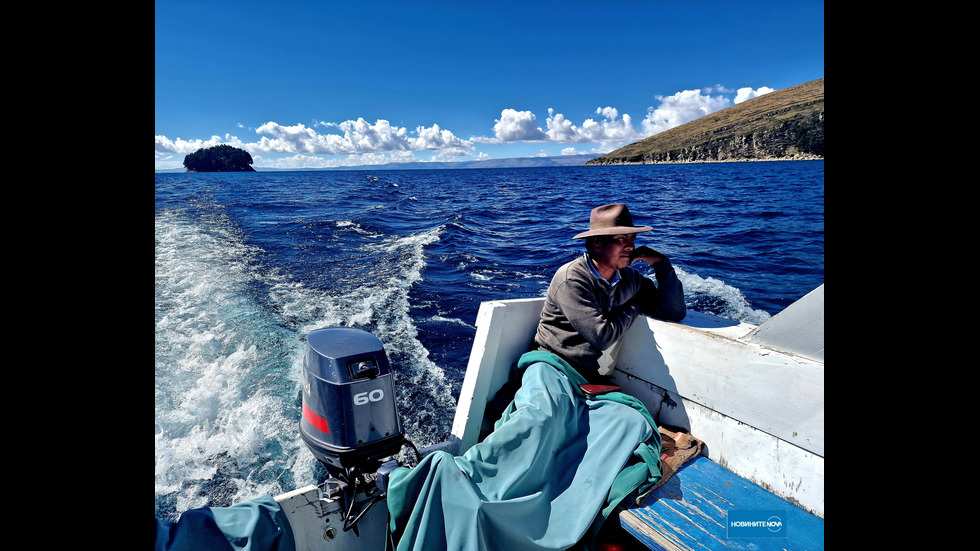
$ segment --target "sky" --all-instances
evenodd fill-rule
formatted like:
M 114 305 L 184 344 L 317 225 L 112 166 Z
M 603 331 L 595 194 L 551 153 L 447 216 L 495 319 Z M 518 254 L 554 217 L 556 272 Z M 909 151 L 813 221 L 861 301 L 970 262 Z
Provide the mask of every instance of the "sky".
M 579 154 L 599 155 L 759 95 L 824 77 L 824 2 L 803 0 L 682 1 L 387 0 L 155 0 L 155 169 L 181 169 L 185 154 L 223 143 L 249 151 L 255 169 L 311 169 L 403 162 L 457 161 Z

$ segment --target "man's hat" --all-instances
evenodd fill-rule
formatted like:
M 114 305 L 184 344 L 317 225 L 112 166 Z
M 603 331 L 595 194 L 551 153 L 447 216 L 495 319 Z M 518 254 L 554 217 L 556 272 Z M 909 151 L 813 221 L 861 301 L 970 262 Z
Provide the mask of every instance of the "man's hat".
M 634 226 L 631 215 L 626 205 L 622 203 L 617 203 L 600 206 L 592 210 L 590 217 L 590 230 L 574 235 L 575 240 L 597 235 L 613 235 L 645 232 L 652 231 L 653 227 L 645 226 Z

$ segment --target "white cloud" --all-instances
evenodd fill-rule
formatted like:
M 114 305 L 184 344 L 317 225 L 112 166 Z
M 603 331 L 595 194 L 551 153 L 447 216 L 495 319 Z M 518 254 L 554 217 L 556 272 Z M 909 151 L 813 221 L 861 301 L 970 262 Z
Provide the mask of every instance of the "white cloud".
M 278 168 L 314 168 L 420 160 L 412 152 L 432 151 L 431 161 L 450 160 L 460 157 L 491 158 L 487 153 L 475 151 L 475 143 L 498 145 L 519 142 L 545 142 L 563 144 L 591 144 L 591 153 L 604 153 L 731 106 L 731 89 L 716 85 L 702 90 L 685 90 L 669 96 L 655 96 L 660 105 L 648 107 L 646 116 L 636 129 L 630 115 L 610 106 L 596 108 L 594 115 L 576 124 L 550 107 L 542 130 L 533 111 L 504 108 L 493 122 L 493 137 L 475 136 L 465 140 L 437 124 L 418 126 L 411 132 L 405 127 L 392 126 L 387 120 L 379 119 L 372 124 L 361 118 L 336 123 L 317 122 L 311 127 L 303 124 L 285 125 L 269 121 L 255 129 L 258 139 L 249 144 L 228 133 L 222 138 L 216 134 L 205 140 L 170 139 L 161 135 L 155 136 L 156 168 L 161 169 L 182 167 L 180 157 L 200 149 L 220 144 L 231 144 L 249 151 L 257 165 Z M 746 87 L 737 89 L 734 104 L 774 91 L 767 87 L 753 88 Z M 563 156 L 580 152 L 574 146 L 561 149 Z M 343 156 L 342 159 L 325 159 L 320 156 Z M 316 127 L 323 127 L 327 131 L 318 131 Z M 239 123 L 238 128 L 249 128 Z
M 548 136 L 538 127 L 535 115 L 529 111 L 517 111 L 513 109 L 507 108 L 501 111 L 501 117 L 495 121 L 493 128 L 496 138 L 502 142 L 529 141 L 540 141 L 547 140 Z
M 467 154 L 473 151 L 472 143 L 457 137 L 451 131 L 442 129 L 436 124 L 430 127 L 418 126 L 415 131 L 416 137 L 411 137 L 407 128 L 392 126 L 387 120 L 379 119 L 373 124 L 360 118 L 339 123 L 317 123 L 325 127 L 338 129 L 342 134 L 322 134 L 301 124 L 288 127 L 270 121 L 256 129 L 257 134 L 269 134 L 273 138 L 263 137 L 254 144 L 248 144 L 260 152 L 280 152 L 337 155 L 357 155 L 386 152 L 390 153 L 417 150 L 450 150 L 454 154 Z
M 618 116 L 618 110 L 612 107 L 608 106 L 604 108 L 596 108 L 596 114 L 600 115 L 604 118 L 611 120 L 615 120 Z
M 567 119 L 561 113 L 556 114 L 553 109 L 549 108 L 549 116 L 546 120 L 548 130 L 547 134 L 551 141 L 561 143 L 580 143 L 593 142 L 604 144 L 612 142 L 634 141 L 643 138 L 632 125 L 630 116 L 626 114 L 618 120 L 618 110 L 612 107 L 596 108 L 596 114 L 602 116 L 603 120 L 597 122 L 591 118 L 585 120 L 581 126 L 577 126 Z
M 633 140 L 641 138 L 632 125 L 630 115 L 624 113 L 620 120 L 615 120 L 618 114 L 615 109 L 608 107 L 602 110 L 604 117 L 611 112 L 613 117 L 607 117 L 603 120 L 599 122 L 588 119 L 583 123 L 583 130 L 590 139 L 588 140 L 602 143 L 607 142 L 613 142 Z
M 179 139 L 172 141 L 164 136 L 155 136 L 156 151 L 160 153 L 173 153 L 185 155 L 199 149 L 225 143 L 230 143 L 240 146 L 254 155 L 272 154 L 327 155 L 355 155 L 420 150 L 448 150 L 455 154 L 466 155 L 473 151 L 472 143 L 457 137 L 451 131 L 442 129 L 437 125 L 416 128 L 417 137 L 412 137 L 405 127 L 393 127 L 388 121 L 381 119 L 372 124 L 361 118 L 338 123 L 317 123 L 323 126 L 339 130 L 343 134 L 321 133 L 303 124 L 289 126 L 270 121 L 258 127 L 255 132 L 261 135 L 257 141 L 248 144 L 235 137 L 226 134 L 224 139 L 216 135 L 210 139 L 190 141 Z
M 343 139 L 331 134 L 326 137 L 334 137 L 354 152 L 359 153 L 368 153 L 382 151 L 402 151 L 411 149 L 408 139 L 408 129 L 403 127 L 392 127 L 388 120 L 378 119 L 373 126 L 362 118 L 358 118 L 357 121 L 348 120 L 336 125 L 327 124 L 327 126 L 335 126 L 343 131 Z
M 183 160 L 173 160 L 172 154 L 185 155 L 200 149 L 220 144 L 232 144 L 242 148 L 252 154 L 255 165 L 273 168 L 321 168 L 419 160 L 412 155 L 412 151 L 435 150 L 434 159 L 445 159 L 474 154 L 473 144 L 434 124 L 430 127 L 418 126 L 414 132 L 417 136 L 411 136 L 407 128 L 392 126 L 387 120 L 379 119 L 373 125 L 360 118 L 339 123 L 315 123 L 317 125 L 336 130 L 341 133 L 322 133 L 303 124 L 283 125 L 270 120 L 254 131 L 261 136 L 254 142 L 247 143 L 227 133 L 224 139 L 216 135 L 208 140 L 171 140 L 164 136 L 155 136 L 157 169 L 180 168 Z M 344 160 L 325 159 L 319 155 L 345 156 Z
M 415 133 L 419 136 L 414 139 L 409 139 L 412 145 L 411 149 L 418 150 L 438 150 L 440 155 L 465 155 L 471 153 L 473 149 L 472 142 L 467 141 L 455 136 L 450 130 L 440 129 L 439 124 L 435 124 L 431 127 L 427 128 L 421 126 L 417 127 Z
M 561 143 L 570 143 L 583 140 L 577 140 L 580 136 L 578 129 L 573 123 L 565 118 L 563 114 L 554 114 L 554 109 L 548 108 L 549 116 L 546 120 L 548 130 L 547 134 L 551 141 Z
M 656 108 L 650 107 L 646 116 L 642 123 L 643 132 L 647 137 L 691 121 L 729 106 L 730 100 L 722 96 L 703 95 L 700 90 L 685 90 L 676 93 L 672 96 L 656 96 L 661 105 Z
M 734 103 L 738 104 L 742 102 L 774 91 L 774 90 L 768 87 L 761 87 L 757 90 L 754 90 L 750 87 L 738 88 Z
M 396 151 L 410 149 L 407 140 L 407 128 L 393 128 L 386 120 L 379 120 L 373 125 L 360 118 L 356 121 L 349 120 L 338 124 L 332 123 L 320 123 L 325 126 L 340 129 L 344 134 L 323 134 L 302 124 L 284 126 L 272 121 L 267 122 L 256 129 L 256 134 L 267 134 L 256 142 L 245 146 L 250 152 L 265 153 L 293 153 L 339 155 L 361 154 L 382 151 Z
M 340 154 L 353 152 L 352 148 L 348 147 L 336 136 L 327 136 L 318 134 L 315 130 L 302 124 L 298 124 L 291 126 L 284 126 L 270 120 L 257 128 L 255 133 L 262 134 L 267 134 L 273 137 L 262 136 L 257 143 L 250 144 L 248 150 L 253 153 L 305 153 L 310 154 L 323 153 Z
M 185 155 L 193 152 L 201 148 L 211 147 L 218 144 L 225 143 L 220 136 L 214 135 L 208 140 L 184 140 L 179 137 L 172 141 L 165 136 L 159 135 L 155 135 L 155 150 L 159 153 L 176 153 L 181 155 Z

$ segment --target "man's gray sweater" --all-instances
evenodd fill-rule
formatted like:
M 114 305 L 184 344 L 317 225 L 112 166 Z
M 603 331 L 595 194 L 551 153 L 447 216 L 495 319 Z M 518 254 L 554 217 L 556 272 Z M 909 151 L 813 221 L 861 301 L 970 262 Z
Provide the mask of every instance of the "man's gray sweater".
M 681 321 L 686 315 L 682 286 L 669 260 L 664 260 L 653 265 L 657 284 L 631 267 L 619 269 L 620 279 L 614 286 L 592 274 L 586 254 L 560 267 L 551 281 L 534 340 L 539 348 L 550 351 L 562 357 L 591 381 L 597 381 L 598 362 L 603 350 L 607 349 L 623 336 L 639 313 L 666 320 Z

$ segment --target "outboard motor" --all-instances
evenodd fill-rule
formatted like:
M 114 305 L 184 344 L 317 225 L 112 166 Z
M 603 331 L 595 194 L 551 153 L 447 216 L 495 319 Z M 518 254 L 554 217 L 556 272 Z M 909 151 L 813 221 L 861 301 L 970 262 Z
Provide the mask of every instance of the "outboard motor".
M 315 330 L 309 334 L 304 366 L 304 377 L 300 434 L 315 456 L 339 482 L 347 504 L 344 531 L 350 530 L 373 503 L 385 497 L 379 493 L 356 516 L 352 510 L 357 492 L 375 493 L 376 489 L 367 486 L 365 475 L 376 473 L 383 459 L 398 453 L 406 442 L 397 413 L 392 371 L 381 341 L 372 334 L 358 329 L 343 327 L 332 327 Z
M 363 473 L 375 470 L 384 458 L 399 452 L 405 442 L 396 408 L 393 375 L 381 341 L 370 333 L 355 328 L 333 327 L 310 332 L 304 366 L 303 410 L 300 425 L 301 435 L 316 457 L 334 477 L 343 478 L 356 466 Z

